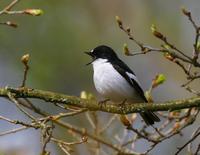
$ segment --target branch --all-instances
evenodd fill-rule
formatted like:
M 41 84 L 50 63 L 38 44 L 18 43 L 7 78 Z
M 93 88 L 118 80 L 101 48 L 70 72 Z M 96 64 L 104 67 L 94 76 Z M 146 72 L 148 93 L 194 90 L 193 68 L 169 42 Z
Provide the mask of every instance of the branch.
M 54 103 L 61 103 L 65 105 L 69 105 L 81 108 L 85 108 L 91 111 L 102 111 L 111 113 L 122 114 L 126 114 L 139 112 L 148 111 L 170 111 L 188 108 L 195 107 L 200 107 L 200 97 L 195 97 L 181 100 L 169 101 L 161 103 L 151 104 L 142 103 L 130 104 L 125 104 L 121 106 L 111 103 L 103 105 L 103 106 L 98 104 L 98 102 L 94 100 L 82 99 L 78 97 L 74 96 L 70 96 L 58 93 L 56 93 L 48 91 L 41 90 L 28 88 L 11 88 L 5 87 L 7 88 L 0 88 L 0 96 L 3 97 L 9 98 L 8 93 L 12 93 L 13 97 L 18 98 L 32 98 L 44 100 L 44 101 Z

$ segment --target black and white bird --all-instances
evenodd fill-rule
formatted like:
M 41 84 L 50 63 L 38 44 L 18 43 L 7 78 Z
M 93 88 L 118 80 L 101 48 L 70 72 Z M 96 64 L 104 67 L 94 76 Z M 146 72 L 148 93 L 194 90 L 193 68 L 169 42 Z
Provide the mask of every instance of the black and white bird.
M 109 47 L 104 45 L 102 45 L 95 48 L 89 52 L 84 52 L 87 54 L 92 57 L 92 62 L 88 63 L 93 65 L 93 72 L 94 70 L 93 78 L 96 90 L 106 99 L 110 99 L 114 102 L 122 103 L 124 100 L 127 104 L 128 103 L 148 102 L 141 87 L 140 83 L 137 78 L 133 71 L 121 60 L 119 58 L 112 48 Z M 149 111 L 144 111 L 146 112 L 141 112 L 140 114 L 144 120 L 147 125 L 151 125 L 155 122 L 159 122 L 161 120 L 154 113 Z

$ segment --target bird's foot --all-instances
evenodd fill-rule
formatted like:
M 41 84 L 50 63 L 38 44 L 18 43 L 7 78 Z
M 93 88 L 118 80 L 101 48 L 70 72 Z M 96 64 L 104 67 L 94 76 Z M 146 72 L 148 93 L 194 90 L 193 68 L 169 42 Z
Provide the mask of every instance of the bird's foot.
M 109 99 L 104 99 L 106 100 L 99 101 L 98 104 L 101 108 L 104 104 L 105 107 L 106 103 L 107 102 L 111 100 Z
M 121 103 L 119 103 L 120 108 L 121 107 L 125 106 L 125 104 L 127 100 L 128 99 L 124 99 Z

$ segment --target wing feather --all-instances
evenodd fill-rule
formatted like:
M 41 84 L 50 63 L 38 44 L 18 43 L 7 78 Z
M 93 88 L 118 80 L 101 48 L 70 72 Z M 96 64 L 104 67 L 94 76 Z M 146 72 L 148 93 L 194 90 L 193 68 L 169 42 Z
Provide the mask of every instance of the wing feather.
M 144 94 L 144 92 L 141 87 L 139 82 L 136 77 L 134 73 L 124 62 L 119 59 L 119 60 L 113 63 L 113 67 L 124 77 L 127 81 L 136 91 L 141 98 L 144 99 L 145 102 L 147 102 L 147 100 Z

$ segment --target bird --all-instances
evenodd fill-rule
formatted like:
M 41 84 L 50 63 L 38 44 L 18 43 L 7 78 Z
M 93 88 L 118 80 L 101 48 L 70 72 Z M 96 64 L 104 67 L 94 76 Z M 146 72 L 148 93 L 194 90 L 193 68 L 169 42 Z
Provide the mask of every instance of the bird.
M 93 49 L 89 52 L 84 52 L 92 58 L 92 61 L 87 64 L 88 65 L 92 64 L 93 68 L 93 79 L 95 87 L 97 91 L 100 95 L 106 99 L 110 100 L 117 103 L 123 103 L 124 101 L 129 104 L 143 102 L 148 103 L 148 101 L 145 95 L 140 83 L 135 74 L 118 56 L 114 50 L 110 47 L 105 45 L 100 45 Z M 150 111 L 144 111 L 139 113 L 147 125 L 152 125 L 156 122 L 160 121 L 159 117 L 154 113 Z

